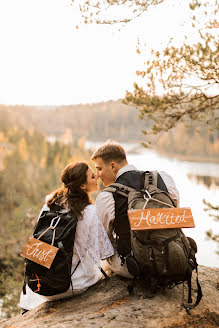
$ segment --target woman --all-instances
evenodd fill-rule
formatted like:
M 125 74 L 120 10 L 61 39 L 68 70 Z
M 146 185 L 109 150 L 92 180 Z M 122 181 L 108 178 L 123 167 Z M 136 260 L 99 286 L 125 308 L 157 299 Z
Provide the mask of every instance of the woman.
M 54 205 L 59 205 L 62 209 L 67 211 L 71 210 L 78 218 L 73 252 L 72 267 L 72 272 L 74 271 L 72 276 L 73 294 L 71 286 L 65 293 L 52 296 L 43 296 L 35 293 L 26 285 L 26 294 L 21 293 L 20 302 L 20 307 L 26 310 L 30 310 L 45 302 L 60 299 L 84 292 L 89 287 L 96 283 L 102 278 L 102 274 L 100 270 L 100 261 L 115 254 L 113 248 L 101 222 L 97 217 L 95 205 L 92 205 L 89 197 L 90 193 L 98 190 L 97 177 L 89 166 L 84 162 L 73 162 L 65 167 L 61 176 L 62 186 L 47 197 L 47 201 L 40 212 L 48 210 Z

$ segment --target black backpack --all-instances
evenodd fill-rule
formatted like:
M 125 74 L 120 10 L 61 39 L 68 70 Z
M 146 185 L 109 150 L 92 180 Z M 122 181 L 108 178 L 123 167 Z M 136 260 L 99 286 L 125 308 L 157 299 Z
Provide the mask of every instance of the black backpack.
M 195 255 L 197 251 L 197 246 L 194 240 L 186 237 L 181 229 L 161 229 L 134 231 L 130 231 L 131 237 L 131 254 L 126 255 L 125 259 L 129 273 L 135 277 L 143 279 L 150 283 L 151 287 L 154 291 L 159 287 L 171 287 L 185 281 L 188 281 L 188 304 L 184 307 L 189 308 L 197 306 L 201 299 L 202 295 L 200 284 L 197 277 L 197 298 L 195 304 L 192 305 L 191 294 L 191 283 L 192 271 L 198 267 Z M 157 187 L 157 171 L 150 172 L 146 171 L 143 191 L 138 191 L 117 182 L 103 190 L 120 194 L 128 199 L 128 210 L 133 209 L 175 207 L 174 201 L 166 191 L 162 190 Z M 124 238 L 122 231 L 119 234 L 119 239 Z M 133 291 L 132 285 L 128 290 Z M 120 241 L 122 245 L 126 243 Z M 120 253 L 119 248 L 117 253 Z
M 36 239 L 40 237 L 40 240 L 51 245 L 54 237 L 53 245 L 59 249 L 50 268 L 49 269 L 25 258 L 24 284 L 23 289 L 23 293 L 26 294 L 26 283 L 32 291 L 45 296 L 50 296 L 62 293 L 68 290 L 70 286 L 73 288 L 71 278 L 72 274 L 71 272 L 73 252 L 76 228 L 78 220 L 71 212 L 63 212 L 60 207 L 56 206 L 50 210 L 42 212 L 34 229 L 33 236 Z M 52 226 L 55 227 L 55 237 L 53 234 L 53 228 L 47 229 Z M 75 271 L 80 262 L 79 262 L 74 270 Z

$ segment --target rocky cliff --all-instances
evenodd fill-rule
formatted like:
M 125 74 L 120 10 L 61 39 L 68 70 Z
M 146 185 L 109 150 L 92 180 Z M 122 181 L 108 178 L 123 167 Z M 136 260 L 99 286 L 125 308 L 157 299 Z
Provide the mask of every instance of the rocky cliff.
M 83 294 L 70 299 L 53 302 L 48 302 L 34 310 L 30 311 L 23 315 L 18 315 L 10 320 L 0 321 L 0 327 L 5 328 L 48 328 L 46 327 L 61 328 L 75 327 L 86 328 L 92 327 L 99 328 L 168 328 L 204 328 L 219 327 L 219 269 L 199 266 L 199 280 L 201 284 L 203 293 L 203 297 L 199 305 L 195 309 L 191 310 L 190 316 L 181 305 L 182 295 L 182 285 L 178 285 L 172 289 L 166 289 L 165 293 L 160 291 L 153 297 L 151 298 L 148 292 L 138 282 L 133 294 L 129 295 L 127 289 L 127 280 L 120 279 L 118 276 L 112 276 L 110 279 L 101 281 Z M 197 286 L 193 281 L 193 290 Z

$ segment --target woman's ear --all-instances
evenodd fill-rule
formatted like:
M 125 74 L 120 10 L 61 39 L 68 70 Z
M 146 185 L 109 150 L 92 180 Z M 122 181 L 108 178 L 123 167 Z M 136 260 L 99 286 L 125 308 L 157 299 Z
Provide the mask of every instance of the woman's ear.
M 83 190 L 87 189 L 86 188 L 84 184 L 79 187 Z

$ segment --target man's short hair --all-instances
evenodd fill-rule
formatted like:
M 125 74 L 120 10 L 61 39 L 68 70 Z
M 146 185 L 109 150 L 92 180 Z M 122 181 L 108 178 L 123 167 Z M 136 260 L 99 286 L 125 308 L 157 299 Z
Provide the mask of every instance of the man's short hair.
M 126 153 L 123 147 L 118 143 L 112 140 L 108 140 L 96 150 L 91 157 L 92 160 L 95 160 L 96 158 L 100 158 L 106 163 L 114 160 L 115 161 L 119 163 L 124 162 L 122 161 L 127 161 L 126 157 Z

